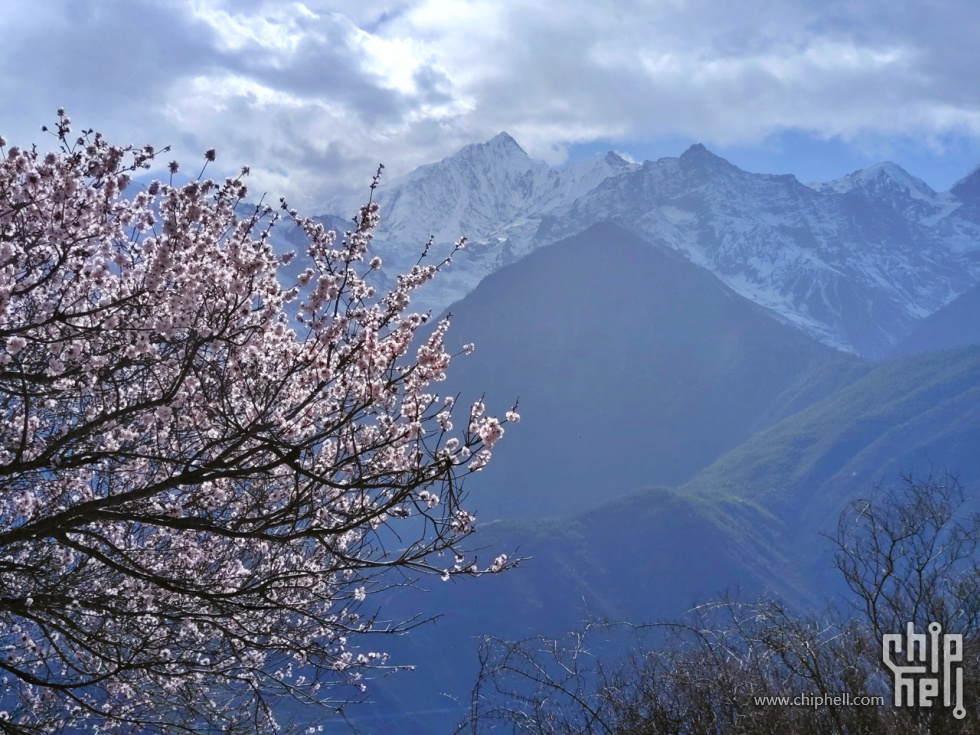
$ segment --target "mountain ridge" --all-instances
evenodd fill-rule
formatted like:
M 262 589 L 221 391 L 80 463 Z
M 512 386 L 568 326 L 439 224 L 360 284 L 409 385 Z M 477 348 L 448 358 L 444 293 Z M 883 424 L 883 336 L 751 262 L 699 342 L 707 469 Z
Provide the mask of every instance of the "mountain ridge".
M 485 276 L 543 246 L 578 233 L 607 219 L 649 242 L 674 249 L 742 295 L 829 346 L 875 358 L 885 357 L 926 318 L 980 282 L 980 172 L 974 170 L 946 192 L 938 192 L 894 163 L 883 162 L 822 184 L 803 184 L 792 175 L 749 174 L 697 143 L 678 156 L 633 164 L 612 152 L 555 168 L 529 157 L 512 136 L 502 132 L 485 143 L 471 144 L 439 162 L 423 166 L 379 189 L 382 218 L 375 242 L 390 275 L 417 258 L 425 241 L 434 238 L 432 257 L 441 257 L 461 234 L 471 241 L 441 281 L 416 296 L 418 308 L 439 311 L 469 293 Z

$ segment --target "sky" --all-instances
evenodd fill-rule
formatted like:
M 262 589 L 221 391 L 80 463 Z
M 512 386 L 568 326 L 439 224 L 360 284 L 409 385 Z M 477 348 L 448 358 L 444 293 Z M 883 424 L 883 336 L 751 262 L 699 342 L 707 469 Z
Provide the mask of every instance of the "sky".
M 169 145 L 186 170 L 196 169 L 206 148 L 218 149 L 217 175 L 251 166 L 250 187 L 314 212 L 332 197 L 365 190 L 379 161 L 393 178 L 507 130 L 532 157 L 557 165 L 612 150 L 638 161 L 677 155 L 697 141 L 748 171 L 794 174 L 803 181 L 829 180 L 881 160 L 893 160 L 941 191 L 980 163 L 980 4 L 973 0 L 694 0 L 386 1 L 173 0 L 4 0 L 0 21 L 0 133 L 12 144 L 55 147 L 39 130 L 64 106 L 77 128 L 95 128 L 117 143 Z

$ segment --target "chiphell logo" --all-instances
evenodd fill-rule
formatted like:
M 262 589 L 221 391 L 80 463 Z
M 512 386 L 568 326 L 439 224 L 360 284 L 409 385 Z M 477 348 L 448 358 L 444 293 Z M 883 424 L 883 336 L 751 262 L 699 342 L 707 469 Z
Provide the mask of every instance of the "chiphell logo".
M 942 626 L 935 622 L 928 624 L 928 633 L 916 633 L 913 622 L 908 622 L 905 637 L 897 633 L 883 635 L 883 662 L 892 671 L 894 678 L 894 703 L 895 707 L 908 706 L 932 707 L 941 694 L 943 707 L 954 707 L 953 716 L 958 719 L 963 719 L 966 713 L 963 703 L 963 636 L 958 634 L 942 634 Z

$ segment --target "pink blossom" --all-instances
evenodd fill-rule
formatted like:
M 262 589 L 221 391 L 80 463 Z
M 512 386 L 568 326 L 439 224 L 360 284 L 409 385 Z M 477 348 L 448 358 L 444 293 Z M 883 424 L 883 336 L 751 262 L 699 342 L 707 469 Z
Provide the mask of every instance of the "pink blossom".
M 6 350 L 11 355 L 15 355 L 19 352 L 26 346 L 27 342 L 23 336 L 15 335 L 7 340 Z
M 494 445 L 504 434 L 504 429 L 500 422 L 495 418 L 490 417 L 485 419 L 480 423 L 476 433 L 479 435 L 481 441 L 487 449 L 492 449 Z
M 436 392 L 453 363 L 445 342 L 449 321 L 415 340 L 427 317 L 407 311 L 414 291 L 439 275 L 442 266 L 419 265 L 398 277 L 390 292 L 376 295 L 363 266 L 381 268 L 370 246 L 381 214 L 376 201 L 362 208 L 356 231 L 341 239 L 282 203 L 307 240 L 312 266 L 285 288 L 267 234 L 279 215 L 268 209 L 240 218 L 241 181 L 198 180 L 179 187 L 156 182 L 124 199 L 134 173 L 160 152 L 148 146 L 119 147 L 90 131 L 69 139 L 70 119 L 59 113 L 60 151 L 10 147 L 0 159 L 0 218 L 5 236 L 0 252 L 0 363 L 17 367 L 0 371 L 0 553 L 5 559 L 0 655 L 7 663 L 5 705 L 17 731 L 172 731 L 191 723 L 204 729 L 248 729 L 257 704 L 285 698 L 329 702 L 325 679 L 359 683 L 360 670 L 386 665 L 384 655 L 357 653 L 356 644 L 377 625 L 347 606 L 364 601 L 371 583 L 389 570 L 434 570 L 440 554 L 457 552 L 477 520 L 460 506 L 462 479 L 486 466 L 505 429 L 480 400 L 472 404 L 466 430 L 453 433 L 453 399 Z M 270 662 L 284 659 L 311 670 L 300 676 L 291 664 L 272 671 Z

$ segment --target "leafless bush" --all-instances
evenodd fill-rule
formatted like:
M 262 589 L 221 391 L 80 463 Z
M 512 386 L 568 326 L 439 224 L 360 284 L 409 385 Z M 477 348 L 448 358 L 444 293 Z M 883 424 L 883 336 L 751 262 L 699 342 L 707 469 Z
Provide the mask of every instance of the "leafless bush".
M 458 733 L 505 732 L 540 735 L 591 733 L 610 735 L 733 735 L 804 733 L 844 735 L 957 735 L 976 732 L 978 724 L 978 576 L 976 552 L 980 529 L 977 517 L 967 514 L 961 486 L 949 477 L 918 482 L 906 476 L 899 488 L 851 503 L 842 514 L 834 540 L 837 566 L 853 594 L 848 608 L 807 615 L 789 609 L 775 598 L 748 604 L 730 600 L 696 608 L 681 622 L 645 625 L 589 622 L 583 629 L 560 640 L 535 638 L 514 642 L 485 638 L 480 650 L 480 675 L 473 693 L 471 714 Z M 966 717 L 958 720 L 947 707 L 892 706 L 892 675 L 882 662 L 882 635 L 903 632 L 910 621 L 922 632 L 930 622 L 939 622 L 946 632 L 963 635 Z

